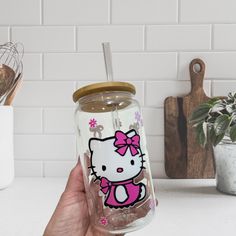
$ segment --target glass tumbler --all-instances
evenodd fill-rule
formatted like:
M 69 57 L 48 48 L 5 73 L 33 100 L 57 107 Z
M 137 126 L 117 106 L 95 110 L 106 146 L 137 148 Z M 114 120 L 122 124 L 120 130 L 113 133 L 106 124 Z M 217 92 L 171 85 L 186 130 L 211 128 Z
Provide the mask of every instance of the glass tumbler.
M 77 149 L 81 160 L 90 216 L 92 224 L 101 231 L 115 234 L 126 233 L 141 228 L 151 221 L 155 212 L 155 198 L 151 174 L 141 111 L 139 103 L 134 98 L 135 88 L 132 84 L 123 82 L 105 82 L 88 85 L 79 89 L 73 94 L 73 100 L 78 104 L 75 113 L 75 117 L 77 136 Z

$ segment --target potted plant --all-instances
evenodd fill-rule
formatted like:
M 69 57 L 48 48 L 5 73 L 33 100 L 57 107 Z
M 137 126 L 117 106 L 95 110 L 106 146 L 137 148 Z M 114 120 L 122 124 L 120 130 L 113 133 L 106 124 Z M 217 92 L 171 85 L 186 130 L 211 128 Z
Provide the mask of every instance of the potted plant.
M 190 121 L 195 128 L 196 133 L 196 137 L 199 143 L 204 147 L 209 141 L 213 146 L 216 171 L 217 189 L 222 192 L 230 194 L 236 195 L 236 93 L 229 93 L 227 98 L 213 98 L 206 102 L 198 106 L 193 112 L 190 118 Z

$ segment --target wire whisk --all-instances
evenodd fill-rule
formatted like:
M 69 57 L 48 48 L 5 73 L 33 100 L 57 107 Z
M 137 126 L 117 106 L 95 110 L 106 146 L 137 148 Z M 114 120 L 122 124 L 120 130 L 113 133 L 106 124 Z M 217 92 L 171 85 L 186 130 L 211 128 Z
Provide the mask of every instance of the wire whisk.
M 23 69 L 23 65 L 22 60 L 24 53 L 24 49 L 23 44 L 19 43 L 8 42 L 0 46 L 0 104 L 3 104 L 5 100 L 9 93 L 11 93 L 13 89 L 15 89 L 16 85 L 22 77 Z

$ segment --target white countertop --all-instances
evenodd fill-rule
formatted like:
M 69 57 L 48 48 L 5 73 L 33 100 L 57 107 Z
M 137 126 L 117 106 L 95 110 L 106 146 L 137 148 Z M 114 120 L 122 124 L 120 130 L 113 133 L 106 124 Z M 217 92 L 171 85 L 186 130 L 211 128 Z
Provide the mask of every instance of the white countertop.
M 235 235 L 236 229 L 236 196 L 231 196 L 220 193 L 215 189 L 215 180 L 178 180 L 162 179 L 155 182 L 159 204 L 155 218 L 148 226 L 138 231 L 128 234 L 134 236 L 148 235 L 169 236 L 188 236 L 211 235 L 209 236 Z M 57 203 L 66 183 L 66 179 L 62 178 L 17 178 L 11 186 L 4 190 L 0 191 L 0 236 L 40 236 L 42 233 Z

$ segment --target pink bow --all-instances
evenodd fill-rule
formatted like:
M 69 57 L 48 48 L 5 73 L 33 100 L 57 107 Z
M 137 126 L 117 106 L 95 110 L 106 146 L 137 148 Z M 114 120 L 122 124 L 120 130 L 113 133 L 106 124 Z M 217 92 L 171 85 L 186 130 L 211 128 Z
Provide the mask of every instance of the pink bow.
M 101 190 L 104 194 L 106 194 L 111 186 L 111 184 L 107 178 L 103 177 L 102 176 L 100 184 Z
M 119 153 L 119 154 L 123 156 L 125 155 L 128 148 L 129 148 L 132 155 L 132 156 L 136 156 L 134 155 L 138 154 L 138 149 L 140 146 L 139 142 L 140 140 L 140 136 L 136 134 L 134 136 L 130 137 L 129 137 L 124 133 L 121 131 L 117 131 L 115 135 L 116 140 L 115 140 L 114 144 L 117 148 L 115 151 Z

